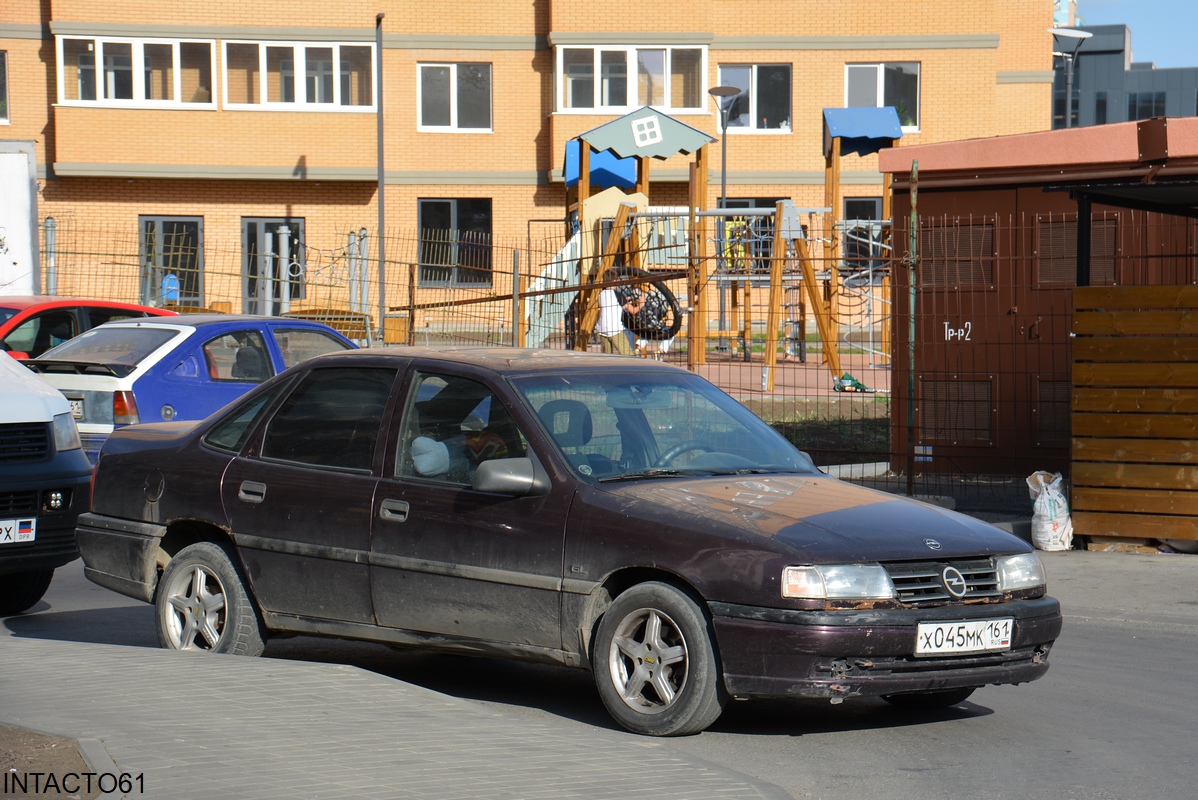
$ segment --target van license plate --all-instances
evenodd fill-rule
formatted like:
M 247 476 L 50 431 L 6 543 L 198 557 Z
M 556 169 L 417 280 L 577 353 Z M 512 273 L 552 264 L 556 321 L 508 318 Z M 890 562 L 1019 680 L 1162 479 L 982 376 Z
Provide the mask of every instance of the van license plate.
M 22 519 L 12 519 L 0 520 L 0 546 L 34 541 L 36 534 L 36 518 L 24 518 Z
M 1010 650 L 1013 618 L 1000 619 L 920 623 L 917 627 L 916 655 L 933 655 L 1001 651 Z
M 76 419 L 81 419 L 83 416 L 83 399 L 68 399 L 72 416 Z

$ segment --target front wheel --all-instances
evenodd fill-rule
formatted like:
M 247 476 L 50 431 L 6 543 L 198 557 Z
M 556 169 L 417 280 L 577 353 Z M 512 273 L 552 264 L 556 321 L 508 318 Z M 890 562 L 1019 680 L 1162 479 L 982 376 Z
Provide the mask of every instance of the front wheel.
M 654 582 L 637 585 L 617 597 L 600 622 L 593 649 L 592 666 L 600 697 L 615 720 L 632 732 L 656 736 L 690 735 L 704 730 L 720 716 L 727 698 L 721 683 L 709 619 L 697 603 L 678 589 L 664 583 Z
M 48 589 L 54 573 L 53 568 L 6 575 L 0 580 L 0 616 L 19 614 L 29 609 L 40 600 Z
M 883 695 L 882 699 L 898 707 L 920 710 L 930 710 L 946 708 L 963 703 L 978 687 L 966 687 L 956 689 Z
M 258 656 L 264 649 L 263 626 L 230 555 L 225 548 L 210 542 L 201 542 L 184 548 L 168 564 L 160 580 L 155 604 L 158 639 L 163 648 L 179 650 L 198 650 L 239 655 Z

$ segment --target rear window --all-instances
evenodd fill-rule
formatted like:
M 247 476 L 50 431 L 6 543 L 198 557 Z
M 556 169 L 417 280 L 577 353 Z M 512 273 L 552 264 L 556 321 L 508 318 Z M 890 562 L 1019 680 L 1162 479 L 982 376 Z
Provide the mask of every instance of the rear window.
M 19 313 L 19 309 L 4 307 L 0 307 L 0 324 L 10 319 Z
M 84 333 L 43 353 L 37 361 L 62 361 L 135 366 L 156 350 L 179 335 L 179 331 L 170 329 L 134 327 L 99 327 Z

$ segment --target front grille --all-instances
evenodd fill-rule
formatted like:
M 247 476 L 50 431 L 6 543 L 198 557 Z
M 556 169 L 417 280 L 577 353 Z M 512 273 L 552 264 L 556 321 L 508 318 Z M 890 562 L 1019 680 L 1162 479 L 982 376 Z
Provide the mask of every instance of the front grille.
M 922 606 L 996 599 L 1002 598 L 997 583 L 997 575 L 994 563 L 989 557 L 964 560 L 954 560 L 938 562 L 904 562 L 884 564 L 898 593 L 900 601 L 908 605 Z M 966 594 L 961 598 L 955 598 L 947 592 L 941 580 L 941 572 L 947 566 L 955 567 L 965 578 L 967 587 Z
M 23 514 L 35 514 L 38 509 L 38 491 L 0 492 L 0 516 Z
M 44 459 L 48 454 L 50 446 L 49 423 L 18 423 L 0 425 L 0 461 L 11 462 L 15 461 Z

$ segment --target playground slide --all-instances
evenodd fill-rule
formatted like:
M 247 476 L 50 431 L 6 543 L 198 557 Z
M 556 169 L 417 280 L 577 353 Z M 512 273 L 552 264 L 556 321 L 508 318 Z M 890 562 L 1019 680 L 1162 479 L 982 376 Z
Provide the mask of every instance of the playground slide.
M 527 328 L 525 341 L 528 348 L 540 348 L 554 331 L 563 326 L 566 311 L 577 295 L 576 290 L 568 290 L 555 294 L 535 294 L 524 299 Z M 540 292 L 560 287 L 577 287 L 580 282 L 579 264 L 581 240 L 580 233 L 575 232 L 553 261 L 549 262 L 539 276 L 528 285 L 527 291 L 531 293 Z

